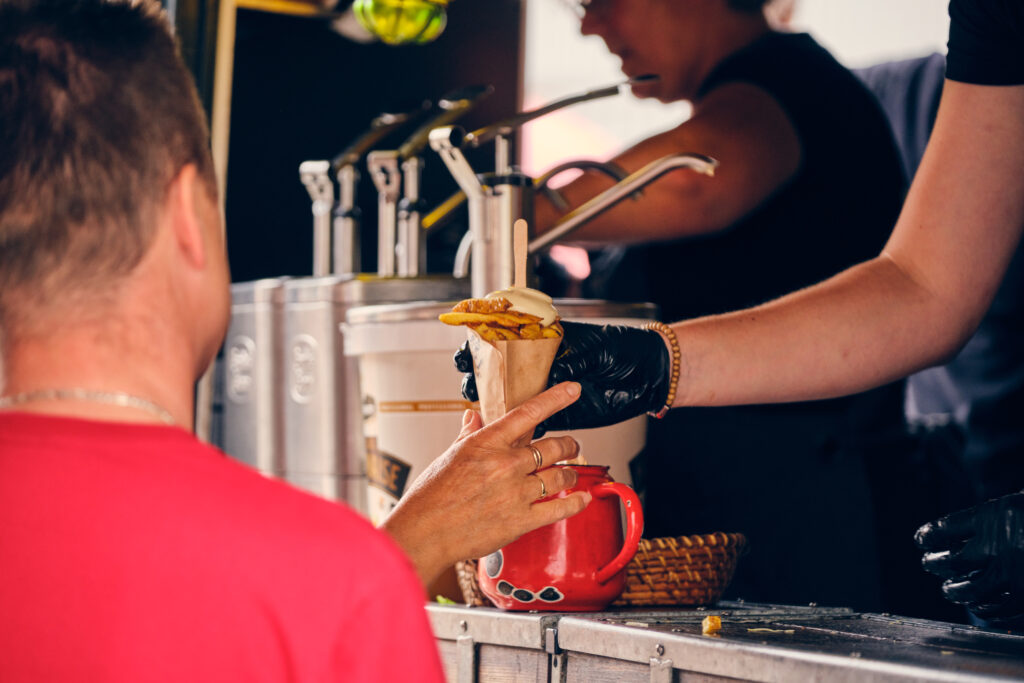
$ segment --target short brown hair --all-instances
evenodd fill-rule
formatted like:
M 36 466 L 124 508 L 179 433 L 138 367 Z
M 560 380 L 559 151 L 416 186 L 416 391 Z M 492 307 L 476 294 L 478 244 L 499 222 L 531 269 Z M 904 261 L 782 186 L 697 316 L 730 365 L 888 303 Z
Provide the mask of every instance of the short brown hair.
M 213 193 L 215 188 L 206 123 L 190 75 L 181 60 L 163 9 L 154 0 L 0 0 L 0 326 L 11 327 L 24 311 L 71 292 L 102 292 L 108 283 L 134 269 L 152 241 L 155 211 L 165 197 L 170 182 L 186 164 L 195 164 Z

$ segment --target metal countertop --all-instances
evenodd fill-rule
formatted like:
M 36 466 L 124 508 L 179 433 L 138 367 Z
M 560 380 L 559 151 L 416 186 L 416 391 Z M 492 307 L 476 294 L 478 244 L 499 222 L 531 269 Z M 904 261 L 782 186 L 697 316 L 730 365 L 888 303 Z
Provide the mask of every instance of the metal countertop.
M 545 651 L 550 658 L 551 680 L 613 680 L 611 669 L 630 663 L 645 670 L 643 679 L 655 682 L 680 680 L 677 675 L 686 672 L 733 679 L 763 681 L 827 680 L 834 681 L 1004 681 L 1024 679 L 1024 635 L 961 625 L 876 614 L 855 613 L 849 609 L 724 602 L 713 608 L 609 611 L 600 613 L 504 612 L 496 609 L 433 605 L 427 607 L 437 639 L 460 642 L 459 680 L 479 680 L 463 674 L 473 660 L 469 650 L 480 644 Z M 701 621 L 710 614 L 722 617 L 722 628 L 716 637 L 701 635 Z M 610 669 L 601 675 L 602 666 Z

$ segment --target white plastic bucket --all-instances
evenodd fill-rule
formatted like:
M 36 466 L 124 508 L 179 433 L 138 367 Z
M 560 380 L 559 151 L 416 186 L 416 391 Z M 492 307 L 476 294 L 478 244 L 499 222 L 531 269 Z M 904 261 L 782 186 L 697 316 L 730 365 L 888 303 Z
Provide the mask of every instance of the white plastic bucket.
M 451 445 L 460 431 L 463 411 L 473 405 L 461 397 L 461 376 L 453 366 L 453 354 L 466 339 L 465 329 L 441 324 L 436 317 L 451 308 L 452 303 L 422 302 L 413 304 L 358 307 L 350 310 L 344 327 L 345 355 L 359 357 L 360 377 L 367 456 L 368 489 L 367 512 L 371 521 L 379 526 L 418 475 Z M 629 463 L 645 445 L 646 417 L 639 417 L 609 427 L 571 432 L 589 463 L 609 466 L 614 479 L 631 485 Z M 654 306 L 566 300 L 554 302 L 565 319 L 597 323 L 641 325 L 654 317 Z
M 368 484 L 367 511 L 369 519 L 377 526 L 382 522 L 414 479 L 437 457 L 449 447 L 460 431 L 462 414 L 473 405 L 461 397 L 461 376 L 453 366 L 452 355 L 465 338 L 465 330 L 439 323 L 437 315 L 451 308 L 451 304 L 427 304 L 414 311 L 428 318 L 382 322 L 346 323 L 344 335 L 346 355 L 358 356 L 366 443 Z M 358 321 L 360 312 L 398 307 L 373 306 L 353 310 Z

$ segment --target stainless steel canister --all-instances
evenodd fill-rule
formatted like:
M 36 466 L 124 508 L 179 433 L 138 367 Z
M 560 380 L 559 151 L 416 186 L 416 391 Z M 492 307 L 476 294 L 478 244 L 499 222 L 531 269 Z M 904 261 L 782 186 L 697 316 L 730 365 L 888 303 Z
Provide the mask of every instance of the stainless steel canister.
M 362 407 L 356 359 L 344 357 L 341 324 L 349 308 L 370 304 L 411 301 L 433 298 L 460 299 L 469 295 L 469 282 L 447 277 L 392 278 L 365 275 L 353 277 L 337 276 L 289 280 L 284 287 L 284 344 L 279 359 L 283 376 L 279 398 L 283 405 L 284 425 L 284 478 L 297 486 L 332 500 L 344 500 L 353 508 L 365 513 L 366 482 L 365 443 L 362 431 Z
M 222 363 L 223 391 L 223 424 L 221 445 L 226 453 L 270 476 L 280 476 L 282 472 L 282 419 L 280 404 L 275 395 L 281 380 L 280 365 L 276 360 L 281 348 L 283 288 L 284 279 L 263 279 L 232 285 L 231 319 L 225 341 Z

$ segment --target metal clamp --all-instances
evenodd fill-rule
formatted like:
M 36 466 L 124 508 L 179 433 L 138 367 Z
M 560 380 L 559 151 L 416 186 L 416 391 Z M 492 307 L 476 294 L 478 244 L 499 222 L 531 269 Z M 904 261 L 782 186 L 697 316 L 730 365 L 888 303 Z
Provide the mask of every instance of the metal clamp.
M 672 683 L 673 679 L 674 666 L 671 659 L 663 659 L 653 656 L 650 660 L 650 683 Z
M 353 274 L 361 271 L 360 248 L 359 211 L 356 205 L 356 189 L 359 177 L 358 169 L 351 165 L 344 165 L 337 171 L 338 187 L 338 198 L 333 218 L 333 272 L 341 274 Z
M 477 650 L 476 645 L 471 635 L 463 635 L 456 638 L 457 674 L 457 683 L 477 683 Z
M 557 628 L 550 627 L 545 630 L 544 637 L 544 649 L 548 653 L 549 661 L 549 672 L 548 679 L 549 683 L 565 683 L 567 679 L 567 655 L 559 647 L 557 641 Z
M 370 152 L 366 160 L 371 177 L 378 192 L 379 215 L 378 224 L 378 274 L 382 276 L 394 276 L 396 272 L 397 210 L 401 184 L 401 176 L 399 168 L 399 155 L 396 150 Z
M 421 219 L 423 202 L 420 195 L 420 189 L 423 161 L 420 157 L 411 157 L 401 162 L 402 175 L 404 187 L 404 195 L 398 206 L 396 254 L 397 258 L 397 274 L 401 277 L 416 277 L 426 271 L 426 242 L 421 237 Z
M 326 276 L 330 272 L 331 212 L 334 201 L 334 188 L 329 176 L 330 163 L 325 160 L 302 161 L 299 168 L 300 179 L 313 201 L 312 206 L 314 235 L 313 242 L 313 276 Z
M 486 256 L 486 250 L 491 237 L 487 229 L 484 187 L 461 151 L 464 132 L 460 127 L 448 126 L 432 130 L 429 137 L 430 146 L 440 157 L 459 186 L 465 194 L 467 200 L 468 218 L 470 229 L 467 234 L 472 235 L 471 241 L 464 240 L 458 249 L 463 256 L 456 255 L 456 263 L 465 263 L 470 250 L 478 257 L 468 260 L 472 270 L 473 296 L 482 296 L 496 287 L 488 288 L 488 260 Z

